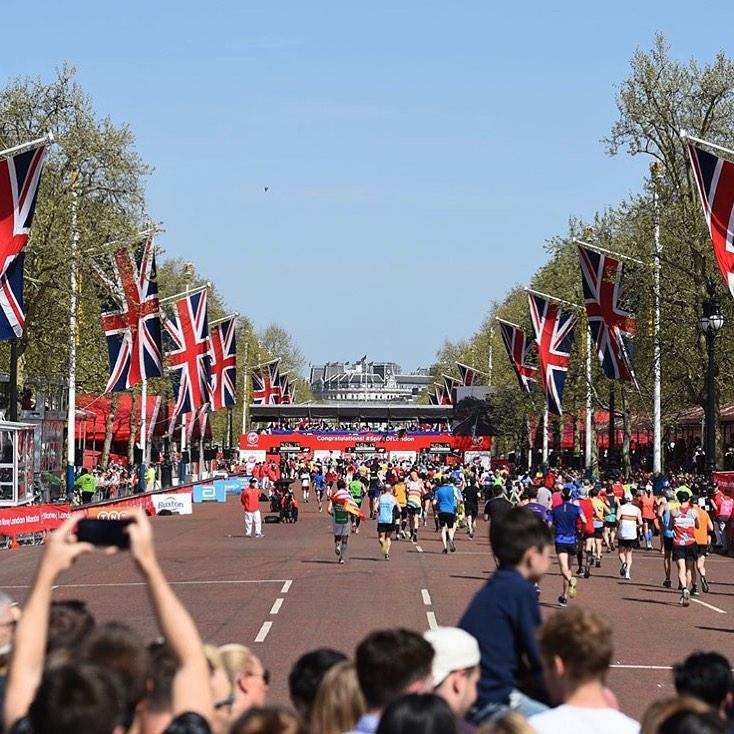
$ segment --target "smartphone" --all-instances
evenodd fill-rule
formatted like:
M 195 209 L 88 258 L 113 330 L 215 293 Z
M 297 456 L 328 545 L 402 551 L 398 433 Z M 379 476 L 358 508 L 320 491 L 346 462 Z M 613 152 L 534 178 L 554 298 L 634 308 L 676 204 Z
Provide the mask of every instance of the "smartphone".
M 76 528 L 76 536 L 79 541 L 90 543 L 96 546 L 111 546 L 123 549 L 129 548 L 130 540 L 125 528 L 133 521 L 129 519 L 90 519 L 86 518 L 79 521 Z

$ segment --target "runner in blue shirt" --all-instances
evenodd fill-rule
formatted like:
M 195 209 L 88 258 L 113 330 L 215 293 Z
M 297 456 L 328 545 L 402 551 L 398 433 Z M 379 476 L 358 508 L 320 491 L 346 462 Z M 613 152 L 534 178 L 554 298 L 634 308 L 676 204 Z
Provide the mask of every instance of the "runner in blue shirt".
M 458 507 L 454 485 L 445 479 L 441 485 L 435 490 L 434 497 L 435 510 L 437 514 L 443 546 L 442 554 L 447 554 L 450 546 L 451 552 L 455 552 L 454 536 L 456 527 L 456 515 Z
M 395 527 L 395 512 L 397 508 L 397 501 L 390 485 L 383 484 L 378 502 L 377 513 L 377 523 L 378 539 L 382 553 L 384 554 L 385 560 L 389 560 L 392 533 Z
M 558 600 L 559 606 L 563 607 L 567 606 L 568 598 L 575 598 L 577 591 L 577 582 L 570 569 L 569 559 L 575 557 L 577 550 L 577 529 L 579 520 L 585 525 L 585 517 L 580 507 L 572 502 L 572 489 L 568 486 L 564 486 L 562 490 L 562 504 L 552 509 L 550 515 L 555 537 L 555 547 L 563 580 L 562 593 Z

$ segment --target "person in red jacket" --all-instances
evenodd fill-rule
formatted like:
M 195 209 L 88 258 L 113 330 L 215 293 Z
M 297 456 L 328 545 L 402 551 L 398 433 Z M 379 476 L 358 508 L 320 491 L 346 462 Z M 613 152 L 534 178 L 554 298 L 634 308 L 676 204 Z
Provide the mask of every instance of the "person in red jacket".
M 257 480 L 252 477 L 248 487 L 241 492 L 240 499 L 242 505 L 245 512 L 245 537 L 252 537 L 253 524 L 254 525 L 255 537 L 260 538 L 264 537 L 262 531 L 262 524 L 261 513 L 259 508 L 260 498 L 260 491 L 257 486 Z
M 577 575 L 583 574 L 584 578 L 590 578 L 590 570 L 594 561 L 595 535 L 594 524 L 594 509 L 592 501 L 588 496 L 588 485 L 584 484 L 578 491 L 578 504 L 583 512 L 584 522 L 579 519 L 579 533 L 583 540 L 583 545 L 579 543 L 577 552 L 578 568 Z M 585 554 L 585 566 L 584 563 L 584 552 Z

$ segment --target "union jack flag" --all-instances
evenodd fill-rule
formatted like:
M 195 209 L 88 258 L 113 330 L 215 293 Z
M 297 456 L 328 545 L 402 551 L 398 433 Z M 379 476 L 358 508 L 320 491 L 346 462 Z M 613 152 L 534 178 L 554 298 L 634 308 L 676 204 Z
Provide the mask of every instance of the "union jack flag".
M 462 363 L 456 362 L 460 377 L 461 385 L 466 387 L 475 385 L 479 376 L 479 371 Z
M 280 377 L 281 391 L 281 395 L 280 404 L 291 404 L 291 397 L 290 393 L 291 387 L 290 379 L 288 373 L 282 373 Z
M 166 333 L 171 343 L 171 347 L 167 354 L 174 392 L 174 415 L 190 413 L 199 409 L 211 401 L 210 387 L 211 383 L 210 374 L 209 333 L 207 311 L 207 290 L 203 289 L 186 295 L 175 301 L 173 315 L 165 320 Z
M 528 364 L 528 357 L 534 343 L 528 340 L 524 331 L 515 325 L 498 319 L 504 344 L 521 388 L 530 396 L 532 384 L 537 380 L 537 367 Z
M 451 405 L 455 405 L 457 401 L 457 390 L 461 383 L 458 379 L 444 374 L 442 377 L 444 381 L 444 396 L 445 404 Z
M 529 295 L 530 316 L 534 331 L 541 377 L 545 393 L 547 407 L 549 412 L 556 415 L 562 415 L 562 405 L 564 389 L 577 317 L 573 312 L 561 310 L 558 305 L 530 292 Z
M 107 341 L 110 375 L 105 392 L 119 392 L 130 388 L 144 380 L 162 375 L 161 342 L 161 326 L 154 244 L 151 238 L 140 244 L 135 255 L 126 248 L 121 248 L 114 252 L 107 264 L 93 261 L 92 266 L 100 285 L 102 322 Z
M 636 319 L 621 307 L 620 303 L 624 294 L 622 285 L 623 263 L 610 255 L 592 250 L 577 244 L 580 263 L 585 306 L 590 329 L 596 346 L 603 371 L 608 378 L 628 381 L 634 379 L 629 357 L 628 341 L 634 333 L 636 326 Z
M 41 145 L 0 161 L 0 341 L 16 340 L 22 335 L 25 324 L 23 296 L 23 280 L 24 250 L 27 244 L 34 215 L 39 185 L 46 152 L 46 145 Z
M 441 405 L 451 405 L 450 395 L 447 394 L 445 387 L 440 385 L 436 385 L 435 388 L 436 404 Z
M 437 390 L 436 391 L 430 392 L 428 394 L 429 405 L 439 405 L 438 399 Z
M 212 407 L 214 411 L 236 404 L 236 350 L 235 317 L 231 316 L 212 326 L 210 336 L 210 348 Z
M 689 144 L 688 148 L 706 220 L 708 226 L 717 263 L 730 293 L 734 296 L 734 220 L 734 164 L 700 148 L 693 144 Z
M 276 359 L 254 368 L 252 375 L 252 399 L 254 404 L 267 405 L 271 405 L 280 404 L 283 395 L 280 375 L 279 370 L 280 359 Z

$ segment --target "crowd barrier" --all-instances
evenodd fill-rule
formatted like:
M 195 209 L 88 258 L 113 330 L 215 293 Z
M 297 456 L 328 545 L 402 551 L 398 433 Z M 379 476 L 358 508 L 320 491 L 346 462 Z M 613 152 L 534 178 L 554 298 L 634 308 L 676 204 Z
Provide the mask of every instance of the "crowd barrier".
M 192 514 L 192 502 L 213 501 L 226 501 L 226 494 L 238 494 L 247 484 L 249 477 L 236 476 L 228 479 L 204 480 L 116 499 L 112 499 L 72 508 L 69 504 L 47 503 L 0 509 L 0 548 L 11 548 L 43 542 L 47 532 L 56 529 L 74 511 L 84 512 L 87 517 L 103 519 L 123 519 L 131 509 L 142 506 L 148 515 L 171 514 Z M 209 488 L 215 489 L 214 496 Z

